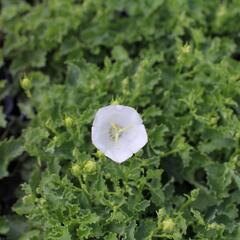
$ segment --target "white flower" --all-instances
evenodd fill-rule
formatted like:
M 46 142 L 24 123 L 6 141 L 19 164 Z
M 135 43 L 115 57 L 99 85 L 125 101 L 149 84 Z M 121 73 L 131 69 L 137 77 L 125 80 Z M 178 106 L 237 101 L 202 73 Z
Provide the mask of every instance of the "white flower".
M 109 105 L 98 110 L 94 119 L 92 129 L 92 141 L 94 145 L 108 157 L 114 161 L 120 163 L 124 162 L 129 158 L 135 153 L 139 151 L 147 142 L 147 135 L 146 130 L 143 124 L 140 116 L 135 109 L 127 106 L 119 105 Z

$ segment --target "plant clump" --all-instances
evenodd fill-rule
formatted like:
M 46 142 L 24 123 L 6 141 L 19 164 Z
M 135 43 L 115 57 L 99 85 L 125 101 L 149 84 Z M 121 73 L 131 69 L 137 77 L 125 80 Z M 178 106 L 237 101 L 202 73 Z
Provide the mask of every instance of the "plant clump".
M 166 239 L 179 240 L 240 240 L 239 210 L 240 202 L 240 163 L 239 159 L 240 123 L 240 36 L 240 4 L 238 0 L 228 1 L 134 0 L 124 1 L 88 0 L 84 1 L 68 0 L 16 1 L 2 0 L 0 20 L 0 64 L 6 84 L 0 81 L 1 99 L 5 104 L 0 110 L 0 126 L 5 130 L 0 145 L 0 177 L 3 183 L 0 182 L 0 204 L 0 235 L 8 239 L 49 240 L 75 240 L 94 239 L 115 240 L 119 239 L 134 240 Z M 98 127 L 93 143 L 92 129 L 97 110 L 110 105 L 113 109 L 128 105 L 131 111 L 126 114 L 114 116 L 113 121 L 108 121 L 107 128 Z M 14 189 L 15 197 L 8 208 L 2 208 L 9 199 L 6 195 L 8 183 L 17 171 L 21 179 L 21 188 Z M 133 109 L 142 131 L 134 131 L 128 136 L 126 131 L 131 131 L 132 124 L 128 125 Z M 115 145 L 114 154 L 105 147 Z M 118 146 L 127 135 L 129 140 Z M 11 104 L 16 104 L 15 111 L 11 110 Z M 110 140 L 105 146 L 104 139 Z M 106 120 L 102 115 L 101 121 Z

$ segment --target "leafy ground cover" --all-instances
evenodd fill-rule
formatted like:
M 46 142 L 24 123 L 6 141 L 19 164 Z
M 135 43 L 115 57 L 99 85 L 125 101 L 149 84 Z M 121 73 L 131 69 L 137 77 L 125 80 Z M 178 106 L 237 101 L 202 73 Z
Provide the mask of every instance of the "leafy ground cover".
M 0 45 L 1 87 L 0 99 L 2 103 L 0 122 L 2 135 L 0 145 L 0 235 L 7 239 L 110 239 L 161 239 L 238 240 L 240 236 L 239 212 L 240 200 L 240 167 L 239 160 L 240 120 L 240 34 L 240 1 L 216 1 L 144 0 L 134 1 L 72 0 L 26 1 L 2 0 Z M 116 102 L 136 108 L 141 114 L 148 133 L 149 141 L 143 150 L 121 165 L 116 164 L 95 149 L 91 142 L 91 125 L 97 108 Z

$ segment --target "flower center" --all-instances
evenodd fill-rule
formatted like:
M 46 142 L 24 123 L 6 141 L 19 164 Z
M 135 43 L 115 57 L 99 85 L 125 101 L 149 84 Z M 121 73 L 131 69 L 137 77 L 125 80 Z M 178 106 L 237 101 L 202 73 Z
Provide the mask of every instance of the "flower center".
M 121 137 L 123 132 L 129 128 L 123 128 L 117 124 L 113 123 L 112 122 L 109 132 L 111 138 L 114 142 L 118 142 L 119 138 Z

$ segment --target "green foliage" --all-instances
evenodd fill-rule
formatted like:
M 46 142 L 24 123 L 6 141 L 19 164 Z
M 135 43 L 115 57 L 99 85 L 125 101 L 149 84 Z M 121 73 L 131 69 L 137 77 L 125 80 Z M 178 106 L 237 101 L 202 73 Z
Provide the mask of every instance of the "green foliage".
M 237 207 L 239 203 L 239 189 L 237 184 L 239 167 L 238 163 L 239 143 L 239 122 L 237 110 L 240 88 L 235 77 L 236 63 L 228 58 L 207 65 L 203 59 L 192 66 L 191 80 L 186 72 L 179 72 L 180 62 L 173 66 L 162 65 L 156 60 L 147 57 L 143 60 L 112 63 L 107 57 L 103 69 L 82 61 L 71 63 L 68 67 L 66 81 L 62 84 L 46 84 L 41 87 L 33 85 L 31 104 L 37 109 L 37 114 L 23 134 L 26 151 L 38 160 L 29 185 L 23 186 L 26 194 L 14 208 L 17 213 L 28 217 L 33 229 L 38 229 L 42 239 L 89 239 L 94 237 L 101 239 L 150 239 L 155 238 L 184 239 L 191 236 L 197 239 L 227 239 L 236 235 L 239 230 Z M 118 96 L 123 105 L 138 106 L 149 134 L 149 142 L 145 149 L 123 164 L 118 165 L 106 158 L 99 156 L 91 143 L 91 125 L 96 109 L 111 102 L 112 96 Z M 181 189 L 186 183 L 199 190 L 194 190 L 185 197 Z M 87 171 L 86 166 L 90 163 L 94 163 L 94 171 Z M 71 124 L 66 124 L 66 116 L 71 116 Z M 32 79 L 39 75 L 33 73 Z M 199 56 L 192 55 L 192 59 Z M 155 215 L 161 210 L 161 214 Z
M 8 221 L 2 217 L 0 217 L 0 234 L 6 234 L 9 230 Z
M 0 127 L 6 127 L 6 125 L 5 114 L 3 113 L 3 109 L 4 108 L 0 107 Z
M 32 5 L 23 1 L 3 1 L 1 23 L 5 39 L 2 51 L 4 58 L 11 59 L 10 72 L 16 79 L 26 71 L 31 82 L 29 101 L 19 103 L 21 111 L 31 120 L 21 137 L 24 148 L 35 163 L 29 181 L 23 185 L 24 196 L 14 205 L 14 212 L 27 218 L 28 230 L 22 232 L 21 239 L 104 239 L 108 240 L 121 239 L 140 240 L 155 239 L 238 240 L 240 236 L 239 214 L 240 194 L 239 135 L 240 123 L 240 80 L 238 56 L 240 44 L 239 33 L 239 1 L 167 1 L 161 0 L 117 1 L 93 0 L 83 1 L 51 0 L 37 1 Z M 114 99 L 124 105 L 135 107 L 141 114 L 149 136 L 149 141 L 145 148 L 123 164 L 118 165 L 97 152 L 91 142 L 91 125 L 97 109 L 111 103 Z M 6 164 L 0 166 L 5 177 L 7 163 L 23 150 L 14 154 L 12 145 L 17 139 L 2 143 Z
M 9 139 L 10 140 L 5 140 L 0 142 L 0 154 L 1 158 L 0 163 L 0 179 L 7 176 L 8 174 L 7 168 L 10 162 L 22 154 L 23 150 L 23 148 L 19 140 Z

